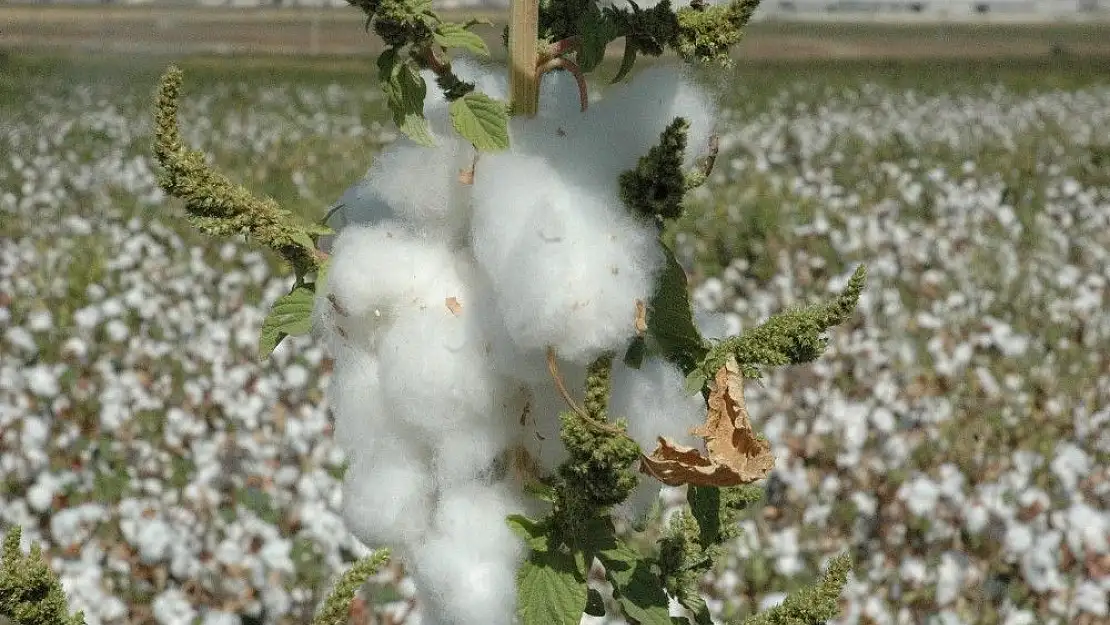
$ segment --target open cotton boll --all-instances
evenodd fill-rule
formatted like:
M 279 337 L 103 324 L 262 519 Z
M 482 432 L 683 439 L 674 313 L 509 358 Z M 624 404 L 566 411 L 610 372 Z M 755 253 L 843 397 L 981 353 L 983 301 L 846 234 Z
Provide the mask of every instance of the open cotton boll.
M 386 222 L 375 226 L 354 226 L 346 228 L 335 241 L 325 293 L 320 293 L 316 300 L 317 320 L 323 323 L 330 321 L 351 341 L 370 349 L 379 333 L 388 325 L 400 306 L 413 307 L 433 304 L 426 296 L 430 293 L 441 293 L 445 290 L 438 287 L 454 273 L 454 257 L 442 242 L 417 236 L 395 222 Z M 320 310 L 328 306 L 332 310 Z
M 435 518 L 434 528 L 429 534 L 426 543 L 417 548 L 414 560 L 414 575 L 424 603 L 422 609 L 432 622 L 444 625 L 468 625 L 475 623 L 494 625 L 509 625 L 514 619 L 516 600 L 516 571 L 524 555 L 523 545 L 505 523 L 505 516 L 526 510 L 524 503 L 500 486 L 473 484 L 447 492 L 440 502 Z
M 504 420 L 498 404 L 507 392 L 502 378 L 497 375 L 486 351 L 487 340 L 482 331 L 482 323 L 468 312 L 469 294 L 461 283 L 431 298 L 423 310 L 406 310 L 381 338 L 378 350 L 383 391 L 388 409 L 395 418 L 427 431 L 429 436 L 448 437 L 473 425 L 498 424 Z M 449 297 L 458 305 L 455 312 L 446 304 Z
M 465 235 L 469 220 L 469 202 L 470 188 L 459 180 L 459 171 L 469 168 L 474 148 L 452 137 L 438 140 L 438 147 L 431 148 L 418 145 L 409 141 L 395 143 L 381 153 L 368 173 L 365 181 L 373 193 L 392 209 L 396 217 L 410 225 L 416 230 L 454 241 Z
M 606 351 L 623 349 L 635 333 L 636 301 L 647 301 L 653 291 L 654 278 L 663 258 L 654 227 L 634 219 L 616 197 L 589 192 L 566 182 L 541 158 L 512 154 L 497 154 L 484 159 L 474 185 L 473 245 L 477 261 L 493 285 L 509 336 L 523 352 L 554 346 L 563 359 L 584 364 Z
M 534 117 L 516 116 L 510 118 L 509 129 L 511 150 L 516 153 L 542 155 L 551 163 L 573 158 L 573 150 L 576 144 L 573 138 L 579 134 L 576 129 L 583 121 L 577 84 L 571 73 L 564 71 L 556 71 L 544 75 L 541 79 L 538 113 Z
M 664 436 L 682 445 L 698 446 L 701 439 L 689 433 L 689 429 L 704 423 L 706 412 L 704 400 L 700 395 L 688 396 L 685 391 L 685 377 L 677 367 L 661 359 L 649 358 L 644 361 L 640 369 L 630 368 L 622 362 L 614 362 L 612 374 L 612 392 L 608 410 L 614 418 L 623 417 L 628 420 L 628 435 L 640 445 L 643 452 L 649 454 L 655 449 L 658 436 Z M 648 513 L 659 495 L 661 482 L 641 474 L 639 483 L 630 496 L 616 511 L 622 517 L 638 520 Z
M 614 418 L 624 417 L 628 420 L 628 434 L 648 453 L 655 448 L 657 436 L 665 436 L 680 444 L 692 446 L 699 444 L 700 439 L 690 434 L 690 429 L 704 423 L 706 412 L 705 403 L 701 395 L 688 396 L 685 391 L 685 377 L 679 369 L 670 363 L 658 358 L 647 358 L 638 370 L 619 362 L 614 363 L 612 373 L 612 391 L 608 410 Z
M 422 541 L 430 521 L 435 485 L 431 475 L 430 456 L 426 448 L 412 436 L 379 430 L 373 444 L 354 452 L 344 476 L 342 515 L 346 525 L 353 535 L 369 547 L 413 545 Z
M 717 107 L 706 91 L 687 77 L 682 67 L 668 65 L 648 68 L 637 74 L 631 82 L 611 87 L 598 102 L 591 105 L 582 122 L 568 138 L 577 143 L 574 149 L 578 154 L 589 154 L 590 158 L 560 161 L 560 170 L 575 180 L 612 180 L 614 184 L 620 173 L 635 166 L 639 159 L 658 143 L 661 132 L 679 115 L 689 122 L 685 166 L 692 166 L 696 158 L 708 152 L 708 140 L 716 123 Z
M 349 458 L 372 446 L 387 418 L 381 394 L 378 361 L 370 354 L 360 349 L 347 346 L 334 353 L 335 359 L 334 370 L 327 391 L 327 400 L 335 419 L 334 440 Z

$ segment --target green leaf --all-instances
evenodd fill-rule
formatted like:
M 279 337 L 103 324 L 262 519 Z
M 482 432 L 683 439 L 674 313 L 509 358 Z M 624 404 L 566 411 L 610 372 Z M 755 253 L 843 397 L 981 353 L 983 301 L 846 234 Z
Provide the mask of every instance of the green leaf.
M 518 611 L 522 625 L 578 625 L 586 605 L 588 596 L 586 582 L 578 573 L 574 557 L 566 553 L 542 551 L 533 551 L 529 559 L 523 563 L 517 573 Z
M 647 349 L 646 342 L 643 337 L 635 337 L 630 343 L 623 359 L 624 364 L 630 368 L 639 369 L 642 365 Z
M 288 294 L 276 300 L 262 325 L 259 346 L 260 358 L 267 358 L 286 335 L 306 335 L 311 329 L 311 319 L 314 301 L 314 288 L 308 284 L 296 287 Z
M 669 613 L 669 600 L 664 589 L 662 579 L 650 569 L 650 561 L 642 556 L 637 550 L 618 539 L 616 546 L 598 553 L 598 557 L 606 569 L 606 576 L 614 587 L 614 594 L 627 617 L 641 625 L 672 625 Z
M 614 84 L 621 81 L 631 70 L 635 62 L 637 52 L 636 45 L 631 41 L 629 37 L 625 37 L 625 48 L 620 67 L 617 74 L 610 83 Z
M 691 396 L 701 392 L 707 383 L 708 379 L 704 372 L 699 369 L 696 369 L 687 375 L 685 383 L 685 389 L 687 394 Z
M 423 110 L 427 87 L 423 78 L 417 71 L 413 63 L 400 57 L 396 48 L 389 48 L 378 57 L 379 80 L 395 123 L 404 134 L 418 144 L 430 147 L 436 145 L 423 116 Z
M 312 237 L 309 233 L 302 231 L 292 233 L 292 238 L 294 243 L 311 253 L 316 250 L 316 244 Z
M 539 551 L 546 551 L 548 548 L 548 539 L 546 533 L 547 528 L 543 523 L 537 522 L 520 515 L 515 514 L 506 517 L 506 522 L 512 531 L 526 543 L 532 550 Z
M 473 91 L 449 103 L 449 110 L 453 126 L 459 134 L 472 143 L 479 151 L 494 151 L 506 149 L 509 145 L 508 128 L 508 111 L 504 104 L 484 94 Z
M 688 486 L 687 499 L 694 517 L 699 527 L 699 542 L 704 548 L 719 542 L 721 526 L 721 492 L 719 488 L 713 487 L 704 487 Z
M 466 25 L 446 22 L 440 24 L 433 33 L 436 44 L 444 48 L 464 48 L 482 56 L 489 56 L 489 50 L 484 40 L 478 35 L 468 30 Z
M 589 72 L 595 69 L 604 58 L 605 51 L 608 44 L 619 36 L 617 29 L 594 4 L 590 2 L 588 10 L 579 17 L 576 26 L 580 41 L 580 45 L 576 57 L 576 61 L 582 71 Z
M 713 621 L 706 602 L 703 596 L 694 592 L 688 596 L 679 598 L 679 603 L 693 613 L 695 625 L 712 625 Z
M 646 318 L 649 334 L 658 350 L 665 359 L 675 364 L 688 376 L 697 370 L 708 349 L 706 343 L 694 322 L 685 273 L 672 252 L 665 244 L 660 243 L 665 255 L 665 265 L 657 280 L 655 291 L 648 306 Z M 695 392 L 702 388 L 699 383 Z

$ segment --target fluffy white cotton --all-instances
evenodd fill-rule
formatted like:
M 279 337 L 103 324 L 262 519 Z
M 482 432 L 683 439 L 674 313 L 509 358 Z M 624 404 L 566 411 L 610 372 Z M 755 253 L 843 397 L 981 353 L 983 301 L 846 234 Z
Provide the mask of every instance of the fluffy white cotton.
M 334 332 L 356 344 L 372 349 L 377 338 L 402 309 L 409 310 L 443 303 L 443 298 L 459 280 L 455 271 L 455 260 L 444 243 L 417 235 L 394 222 L 387 222 L 374 226 L 352 226 L 344 229 L 336 239 L 324 297 L 317 297 L 314 314 L 315 325 Z
M 650 358 L 644 360 L 640 369 L 631 368 L 619 361 L 614 363 L 612 375 L 612 392 L 609 411 L 613 417 L 623 417 L 628 419 L 628 434 L 648 452 L 655 448 L 657 436 L 665 436 L 681 444 L 692 446 L 700 444 L 701 439 L 688 433 L 690 429 L 704 423 L 706 414 L 706 405 L 701 395 L 688 396 L 685 391 L 685 377 L 677 367 L 661 359 Z
M 696 158 L 707 152 L 709 138 L 716 123 L 717 107 L 705 90 L 694 83 L 681 67 L 661 66 L 642 70 L 633 81 L 609 88 L 601 99 L 592 103 L 584 115 L 570 115 L 558 124 L 565 134 L 556 140 L 546 140 L 545 121 L 538 122 L 532 134 L 539 134 L 534 140 L 518 127 L 517 133 L 526 143 L 520 149 L 530 149 L 549 157 L 566 179 L 589 188 L 616 188 L 619 173 L 634 167 L 640 158 L 658 143 L 660 134 L 676 117 L 681 116 L 689 122 L 685 166 L 692 166 Z M 560 93 L 560 103 L 567 98 Z
M 517 443 L 528 453 L 531 459 L 542 472 L 551 473 L 566 459 L 567 454 L 560 437 L 561 425 L 560 415 L 570 410 L 545 367 L 544 374 L 522 389 L 525 396 L 525 407 L 520 414 Z M 571 396 L 577 398 L 584 398 L 584 383 L 587 367 L 559 360 L 558 369 Z
M 425 543 L 416 550 L 414 572 L 424 603 L 425 614 L 434 623 L 445 625 L 480 623 L 492 625 L 508 625 L 513 621 L 516 599 L 515 575 L 523 555 L 523 545 L 503 521 L 506 515 L 524 510 L 522 504 L 500 487 L 476 485 L 460 488 L 445 495 L 436 517 L 435 528 Z
M 474 185 L 473 244 L 476 258 L 492 284 L 510 337 L 522 351 L 541 350 L 554 345 L 562 358 L 584 364 L 606 351 L 622 349 L 635 333 L 636 300 L 647 301 L 654 288 L 654 277 L 663 259 L 653 226 L 636 221 L 615 197 L 603 197 L 567 183 L 543 159 L 500 153 L 483 159 L 481 173 Z
M 622 417 L 628 419 L 628 433 L 641 447 L 644 452 L 650 454 L 657 444 L 657 437 L 664 436 L 680 444 L 699 447 L 701 439 L 688 433 L 691 428 L 704 423 L 706 412 L 705 404 L 701 395 L 689 396 L 685 394 L 685 378 L 677 367 L 663 360 L 652 358 L 644 361 L 640 369 L 629 368 L 622 362 L 615 362 L 612 375 L 612 392 L 609 411 L 613 418 Z M 642 475 L 640 483 L 618 512 L 632 519 L 639 519 L 649 512 L 659 494 L 661 485 L 658 481 Z
M 431 475 L 431 456 L 427 449 L 415 441 L 413 436 L 398 436 L 382 430 L 371 446 L 352 457 L 344 478 L 342 515 L 345 523 L 352 534 L 369 547 L 385 546 L 403 547 L 421 542 L 427 528 L 434 499 L 434 481 Z
M 378 362 L 374 356 L 360 349 L 345 347 L 336 353 L 334 371 L 327 392 L 327 400 L 335 419 L 334 438 L 337 444 L 349 458 L 371 447 L 382 428 L 387 425 L 388 414 L 382 401 Z
M 469 221 L 469 187 L 459 180 L 459 172 L 470 167 L 474 153 L 473 147 L 453 137 L 439 139 L 435 148 L 424 147 L 407 140 L 399 140 L 379 155 L 365 178 L 367 193 L 378 197 L 396 217 L 413 227 L 416 231 L 454 241 L 465 235 Z

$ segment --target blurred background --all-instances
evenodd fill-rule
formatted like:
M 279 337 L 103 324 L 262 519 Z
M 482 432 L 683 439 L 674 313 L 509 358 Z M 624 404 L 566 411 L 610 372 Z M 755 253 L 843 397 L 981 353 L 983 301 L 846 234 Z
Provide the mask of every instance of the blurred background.
M 813 365 L 775 371 L 747 389 L 749 412 L 776 452 L 776 468 L 723 569 L 703 581 L 719 622 L 733 623 L 813 579 L 827 557 L 849 549 L 857 565 L 837 624 L 1110 624 L 1110 31 L 1110 0 L 765 1 L 728 68 L 702 68 L 696 77 L 721 98 L 721 153 L 710 181 L 690 196 L 685 217 L 666 234 L 691 274 L 700 307 L 725 313 L 734 329 L 749 328 L 784 308 L 820 302 L 842 287 L 858 262 L 869 267 L 869 282 L 854 320 L 832 331 L 829 353 Z M 313 221 L 365 172 L 377 151 L 397 137 L 375 77 L 379 41 L 365 31 L 363 14 L 339 1 L 0 2 L 0 530 L 16 524 L 44 547 L 69 596 L 90 624 L 305 624 L 336 575 L 367 549 L 346 533 L 339 515 L 344 458 L 333 443 L 324 392 L 331 376 L 328 356 L 311 337 L 288 341 L 263 363 L 256 356 L 258 328 L 270 304 L 293 280 L 271 255 L 240 239 L 212 240 L 197 236 L 158 187 L 150 154 L 151 98 L 158 75 L 171 62 L 186 70 L 181 115 L 184 137 L 234 180 Z M 419 623 L 419 607 L 401 561 L 363 587 L 351 623 Z M 486 16 L 498 26 L 479 30 L 498 59 L 504 4 L 440 4 L 447 20 Z M 602 93 L 623 51 L 617 40 L 589 85 Z

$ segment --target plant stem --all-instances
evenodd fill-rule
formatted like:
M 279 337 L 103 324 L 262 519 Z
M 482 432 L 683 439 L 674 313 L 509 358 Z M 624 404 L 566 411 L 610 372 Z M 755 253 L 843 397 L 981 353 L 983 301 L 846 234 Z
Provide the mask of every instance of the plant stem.
M 513 115 L 535 116 L 538 110 L 538 51 L 537 47 L 538 35 L 538 19 L 539 5 L 538 0 L 511 0 L 509 41 L 510 49 L 510 107 Z

